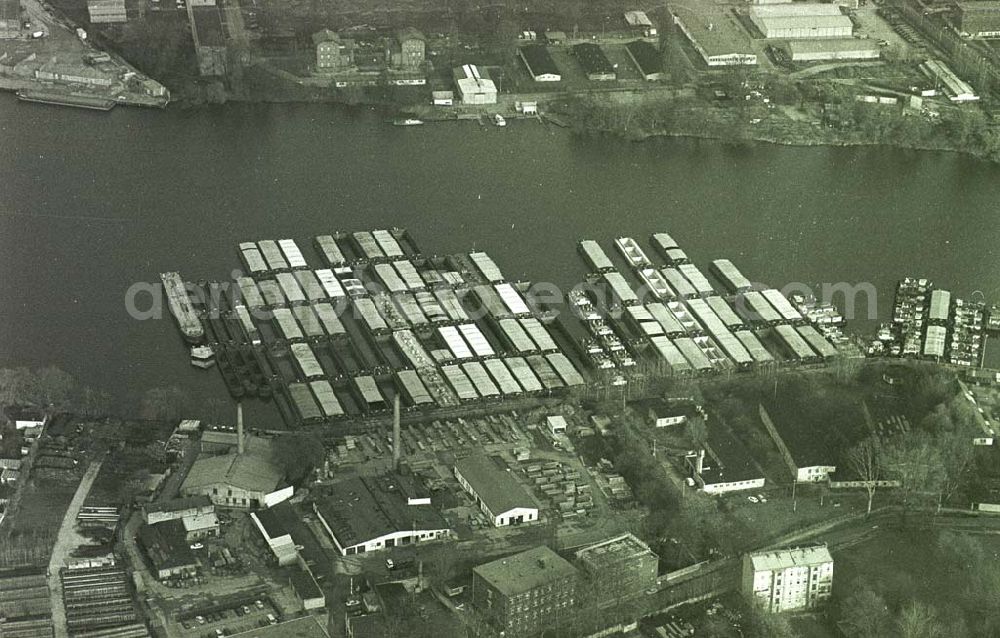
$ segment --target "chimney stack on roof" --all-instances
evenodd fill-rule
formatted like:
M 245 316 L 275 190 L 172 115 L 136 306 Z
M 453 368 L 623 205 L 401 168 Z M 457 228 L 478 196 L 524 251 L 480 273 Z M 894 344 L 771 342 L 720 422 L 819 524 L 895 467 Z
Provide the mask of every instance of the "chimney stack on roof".
M 238 455 L 243 455 L 245 447 L 244 438 L 243 415 L 242 406 L 241 402 L 237 402 L 237 451 Z
M 401 451 L 400 430 L 400 397 L 398 392 L 394 397 L 393 430 L 393 470 L 398 472 L 400 461 Z

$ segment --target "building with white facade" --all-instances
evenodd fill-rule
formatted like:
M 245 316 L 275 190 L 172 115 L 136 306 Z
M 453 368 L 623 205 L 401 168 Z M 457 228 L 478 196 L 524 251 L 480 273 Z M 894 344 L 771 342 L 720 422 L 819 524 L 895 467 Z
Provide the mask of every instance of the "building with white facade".
M 742 569 L 741 590 L 743 594 L 751 597 L 770 613 L 808 609 L 812 609 L 830 598 L 832 590 L 834 563 L 826 545 L 819 546 L 752 553 L 744 556 Z
M 853 24 L 848 16 L 844 15 L 839 5 L 815 3 L 790 3 L 786 4 L 754 5 L 749 12 L 750 19 L 767 39 L 815 38 L 850 38 L 853 34 Z
M 474 455 L 456 461 L 454 471 L 459 483 L 473 498 L 480 509 L 495 527 L 499 527 L 537 521 L 539 517 L 538 505 L 519 482 L 507 470 L 502 468 L 490 458 L 484 455 Z
M 485 70 L 473 65 L 468 64 L 453 69 L 453 76 L 462 104 L 496 104 L 498 91 L 496 85 Z
M 390 474 L 378 477 L 353 478 L 333 484 L 328 496 L 313 504 L 313 509 L 341 555 L 350 555 L 450 538 L 454 534 L 441 514 L 431 502 L 429 494 L 424 488 L 408 477 Z

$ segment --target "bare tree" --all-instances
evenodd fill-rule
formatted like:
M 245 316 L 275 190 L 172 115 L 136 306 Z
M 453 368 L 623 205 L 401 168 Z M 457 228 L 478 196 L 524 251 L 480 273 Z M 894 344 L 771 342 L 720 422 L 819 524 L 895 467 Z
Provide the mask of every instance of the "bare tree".
M 882 471 L 882 447 L 878 437 L 872 436 L 861 441 L 847 452 L 847 463 L 851 471 L 863 481 L 868 498 L 867 504 L 866 517 L 870 516 L 873 500 L 877 487 L 877 482 L 881 479 Z

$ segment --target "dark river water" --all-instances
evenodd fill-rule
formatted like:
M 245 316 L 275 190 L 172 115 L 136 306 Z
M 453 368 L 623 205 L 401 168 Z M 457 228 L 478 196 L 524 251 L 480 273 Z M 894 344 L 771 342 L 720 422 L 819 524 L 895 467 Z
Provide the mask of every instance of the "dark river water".
M 408 228 L 426 254 L 487 249 L 507 276 L 569 285 L 586 274 L 574 244 L 582 237 L 600 239 L 610 253 L 613 237 L 630 234 L 644 243 L 654 231 L 669 231 L 701 267 L 717 257 L 729 257 L 753 280 L 775 285 L 870 282 L 879 293 L 877 315 L 889 316 L 894 282 L 907 274 L 925 276 L 963 296 L 978 290 L 1000 302 L 1000 167 L 953 155 L 874 148 L 843 149 L 758 146 L 737 148 L 710 142 L 667 140 L 639 143 L 575 138 L 565 131 L 533 122 L 511 122 L 504 130 L 468 122 L 392 128 L 370 113 L 349 113 L 322 105 L 241 105 L 159 112 L 120 108 L 108 114 L 23 104 L 0 94 L 0 367 L 59 365 L 77 378 L 131 402 L 149 387 L 178 384 L 198 399 L 226 395 L 218 373 L 193 370 L 172 321 L 136 321 L 125 310 L 125 292 L 134 282 L 155 281 L 162 270 L 179 270 L 186 279 L 225 278 L 239 265 L 236 243 L 243 240 L 292 237 L 312 254 L 310 237 L 333 231 L 395 226 Z M 876 323 L 863 318 L 853 325 L 870 331 Z

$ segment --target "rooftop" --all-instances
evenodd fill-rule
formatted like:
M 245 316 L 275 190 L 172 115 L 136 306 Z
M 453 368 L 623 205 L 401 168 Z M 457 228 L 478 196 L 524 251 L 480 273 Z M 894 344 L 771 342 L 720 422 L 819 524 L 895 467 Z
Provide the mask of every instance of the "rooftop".
M 581 43 L 573 46 L 573 52 L 587 73 L 615 73 L 615 68 L 603 51 L 599 45 L 591 43 Z
M 541 546 L 476 567 L 472 571 L 488 582 L 503 594 L 509 597 L 533 590 L 548 583 L 576 577 L 578 573 L 575 567 L 546 546 Z
M 176 519 L 151 525 L 144 525 L 140 528 L 139 535 L 141 542 L 156 570 L 197 565 L 197 561 L 186 540 L 184 525 L 181 521 Z
M 485 455 L 473 455 L 456 461 L 455 468 L 472 487 L 481 500 L 485 502 L 490 511 L 497 515 L 518 508 L 536 508 L 537 504 L 518 481 L 507 471 L 499 467 L 495 462 Z
M 591 569 L 598 570 L 619 563 L 633 557 L 646 556 L 658 561 L 658 556 L 642 541 L 629 532 L 620 536 L 609 539 L 582 549 L 576 552 L 577 560 L 588 564 Z
M 265 454 L 260 450 L 248 450 L 242 455 L 233 453 L 217 456 L 203 457 L 196 460 L 182 486 L 182 490 L 195 489 L 218 484 L 231 485 L 250 491 L 271 492 L 279 486 L 284 474 L 270 459 L 270 454 Z
M 802 393 L 787 392 L 779 395 L 779 401 L 766 400 L 763 404 L 774 425 L 799 468 L 817 465 L 837 465 L 843 452 L 865 436 L 865 422 L 863 413 L 857 401 L 845 396 L 820 397 L 810 392 Z
M 221 16 L 220 8 L 215 6 L 190 7 L 191 14 L 198 34 L 198 41 L 201 46 L 225 46 L 225 40 Z
M 682 21 L 685 28 L 709 56 L 736 54 L 752 55 L 754 52 L 750 45 L 750 38 L 743 26 L 739 24 L 736 17 L 725 6 L 709 3 L 705 6 L 699 5 L 697 10 L 678 5 L 671 5 L 671 12 Z
M 147 514 L 161 512 L 174 512 L 197 508 L 213 506 L 211 500 L 207 495 L 197 495 L 192 497 L 178 498 L 146 504 L 143 509 Z
M 642 73 L 646 75 L 663 72 L 663 62 L 661 54 L 655 46 L 643 40 L 638 40 L 626 44 L 626 47 L 639 66 Z
M 790 567 L 816 565 L 833 561 L 828 548 L 824 545 L 809 547 L 760 552 L 747 555 L 755 571 L 765 571 L 782 570 Z
M 219 527 L 219 520 L 215 512 L 211 512 L 204 514 L 198 514 L 193 516 L 183 517 L 182 523 L 186 532 L 197 531 Z
M 548 51 L 547 46 L 535 44 L 520 47 L 519 52 L 529 67 L 531 72 L 535 75 L 551 74 L 560 75 L 560 72 Z
M 230 634 L 234 636 L 244 636 L 248 638 L 329 638 L 329 634 L 314 616 L 304 616 L 276 624 L 255 628 L 236 634 Z
M 324 29 L 313 34 L 312 37 L 313 44 L 316 45 L 326 42 L 338 42 L 340 38 L 337 33 L 329 29 Z
M 757 18 L 768 30 L 793 28 L 808 29 L 818 29 L 844 27 L 853 29 L 853 24 L 848 16 L 839 14 L 837 15 L 764 15 Z
M 789 40 L 788 47 L 794 53 L 836 52 L 851 51 L 863 51 L 880 50 L 877 40 L 852 38 L 843 38 L 841 39 L 797 39 Z
M 353 478 L 333 484 L 330 495 L 317 502 L 316 507 L 341 544 L 349 546 L 368 541 L 393 532 L 448 529 L 448 524 L 434 505 L 407 505 L 407 496 L 426 496 L 423 492 L 415 489 L 408 491 L 406 482 L 397 475 L 387 475 L 380 477 Z
M 702 479 L 709 485 L 764 478 L 764 476 L 743 444 L 716 419 L 709 419 L 706 424 L 708 432 L 708 444 L 712 451 L 718 459 L 714 461 L 709 458 L 704 459 L 706 467 L 701 474 Z

